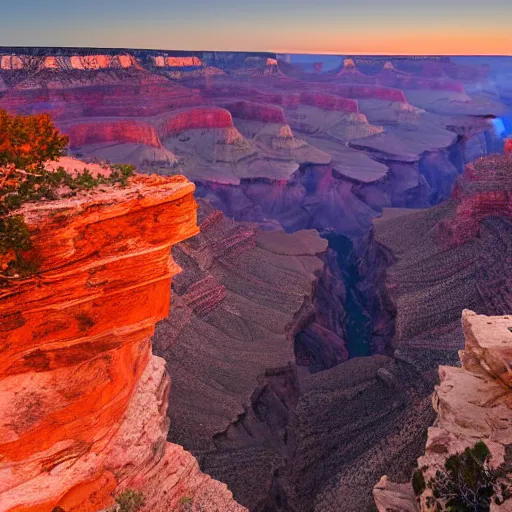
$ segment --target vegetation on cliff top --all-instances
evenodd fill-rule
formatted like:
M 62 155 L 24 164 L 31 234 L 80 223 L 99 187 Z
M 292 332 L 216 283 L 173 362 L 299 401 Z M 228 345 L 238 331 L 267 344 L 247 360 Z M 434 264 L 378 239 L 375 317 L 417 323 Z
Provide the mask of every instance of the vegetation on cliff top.
M 430 510 L 437 512 L 482 512 L 489 511 L 492 502 L 499 504 L 512 497 L 510 483 L 507 475 L 510 471 L 503 465 L 498 468 L 492 468 L 490 464 L 490 452 L 485 442 L 479 441 L 471 448 L 466 448 L 465 452 L 454 454 L 446 459 L 444 470 L 437 470 L 435 479 L 426 480 L 424 474 L 425 468 L 416 471 L 413 476 L 413 488 L 417 496 L 421 495 L 426 489 L 430 490 L 426 503 Z
M 126 186 L 128 178 L 133 174 L 134 168 L 130 166 L 112 166 L 112 172 L 107 176 L 94 176 L 86 169 L 73 175 L 60 167 L 54 172 L 44 169 L 44 162 L 56 160 L 63 155 L 69 141 L 67 136 L 60 134 L 53 124 L 49 115 L 41 114 L 30 116 L 12 116 L 0 109 L 0 286 L 6 284 L 12 278 L 26 277 L 38 271 L 37 256 L 30 254 L 32 247 L 29 231 L 22 216 L 14 212 L 26 202 L 54 200 L 60 197 L 70 197 L 80 191 L 87 190 L 103 185 L 115 185 Z
M 135 491 L 132 489 L 127 489 L 115 496 L 116 505 L 113 509 L 114 512 L 137 512 L 143 507 L 145 503 L 145 499 L 142 493 Z

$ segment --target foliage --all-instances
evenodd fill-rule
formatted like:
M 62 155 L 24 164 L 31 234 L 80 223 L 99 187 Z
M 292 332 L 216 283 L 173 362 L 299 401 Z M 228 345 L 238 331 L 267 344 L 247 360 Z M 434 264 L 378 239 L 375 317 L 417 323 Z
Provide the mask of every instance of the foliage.
M 424 476 L 422 471 L 420 470 L 416 470 L 413 475 L 412 482 L 414 493 L 418 496 L 422 494 L 426 488 L 426 484 Z
M 181 512 L 188 512 L 192 510 L 193 502 L 193 498 L 189 496 L 184 496 L 180 498 L 180 500 Z
M 502 467 L 493 470 L 490 465 L 490 451 L 484 442 L 478 441 L 473 448 L 468 448 L 463 452 L 451 456 L 446 460 L 444 470 L 437 470 L 435 478 L 425 482 L 424 473 L 426 468 L 416 471 L 413 477 L 413 487 L 417 496 L 427 488 L 431 490 L 431 495 L 426 498 L 428 507 L 437 512 L 485 512 L 490 510 L 491 503 L 501 504 L 507 499 L 511 497 L 510 488 L 510 483 L 506 477 L 506 470 Z
M 116 510 L 119 512 L 136 512 L 141 509 L 144 505 L 145 501 L 143 494 L 132 489 L 126 489 L 116 496 L 115 497 L 116 505 L 117 503 Z
M 25 277 L 37 271 L 37 262 L 34 257 L 29 259 L 25 257 L 31 249 L 29 231 L 22 217 L 11 213 L 26 203 L 72 196 L 80 192 L 104 185 L 108 186 L 117 185 L 123 187 L 127 185 L 129 177 L 134 174 L 134 167 L 127 165 L 113 166 L 110 175 L 95 177 L 86 169 L 73 175 L 61 167 L 54 172 L 44 170 L 43 163 L 48 160 L 55 160 L 61 156 L 68 141 L 67 137 L 59 134 L 48 115 L 42 114 L 31 116 L 11 116 L 0 109 L 0 284 L 11 277 Z
M 29 116 L 11 116 L 6 111 L 0 110 L 0 167 L 11 167 L 28 170 L 37 167 L 46 160 L 56 160 L 61 156 L 69 141 L 68 137 L 60 134 L 53 124 L 48 114 L 40 114 Z

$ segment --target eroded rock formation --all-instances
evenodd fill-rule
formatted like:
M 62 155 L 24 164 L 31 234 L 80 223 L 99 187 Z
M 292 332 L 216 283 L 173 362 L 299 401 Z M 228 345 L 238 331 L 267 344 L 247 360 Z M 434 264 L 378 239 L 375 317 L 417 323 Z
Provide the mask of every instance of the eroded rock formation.
M 460 354 L 462 367 L 440 366 L 439 371 L 440 384 L 436 387 L 432 401 L 438 420 L 429 429 L 424 455 L 418 459 L 418 467 L 425 468 L 425 479 L 436 478 L 436 470 L 443 470 L 447 458 L 451 455 L 462 452 L 467 448 L 472 448 L 478 440 L 484 441 L 491 453 L 491 465 L 496 468 L 505 462 L 510 462 L 510 447 L 512 443 L 512 421 L 511 394 L 512 385 L 509 362 L 512 356 L 512 316 L 492 316 L 478 315 L 469 310 L 463 310 L 462 323 L 465 339 L 465 348 Z M 392 510 L 423 511 L 432 510 L 425 501 L 431 491 L 427 489 L 420 497 L 418 503 L 410 484 L 396 485 L 383 478 L 373 491 L 378 511 L 385 512 Z M 512 503 L 508 499 L 503 505 L 491 504 L 491 511 L 510 511 Z
M 224 485 L 201 474 L 194 458 L 180 447 L 165 443 L 168 427 L 166 415 L 169 380 L 162 360 L 151 355 L 151 338 L 156 322 L 167 316 L 169 308 L 170 278 L 180 270 L 170 257 L 170 246 L 198 233 L 193 185 L 181 176 L 170 178 L 140 176 L 130 179 L 129 187 L 95 191 L 71 198 L 42 203 L 27 203 L 17 212 L 24 217 L 30 232 L 33 248 L 29 258 L 39 261 L 39 272 L 34 277 L 11 281 L 0 289 L 0 330 L 3 342 L 0 360 L 0 511 L 47 511 L 58 505 L 68 511 L 99 510 L 113 503 L 111 493 L 133 486 L 145 493 L 147 510 L 167 510 L 178 505 L 184 495 L 205 510 L 242 511 Z
M 470 307 L 481 313 L 502 313 L 510 303 L 510 228 L 507 216 L 484 213 L 478 216 L 479 229 L 456 248 L 443 243 L 443 218 L 453 228 L 453 219 L 474 218 L 463 205 L 473 204 L 463 194 L 437 209 L 416 213 L 386 208 L 424 208 L 445 200 L 466 163 L 497 148 L 489 117 L 499 115 L 504 87 L 495 90 L 483 69 L 433 58 L 426 61 L 391 59 L 368 58 L 349 59 L 340 73 L 308 73 L 276 60 L 275 55 L 222 52 L 173 52 L 129 51 L 137 65 L 101 67 L 88 60 L 93 51 L 72 49 L 9 50 L 0 73 L 0 105 L 19 112 L 50 110 L 64 131 L 69 127 L 75 155 L 152 167 L 164 175 L 181 171 L 197 183 L 198 193 L 237 221 L 249 221 L 274 229 L 309 231 L 292 235 L 260 233 L 255 224 L 236 224 L 211 211 L 205 215 L 205 236 L 175 248 L 177 262 L 188 269 L 175 282 L 175 311 L 158 328 L 157 345 L 176 375 L 170 414 L 176 430 L 169 433 L 200 456 L 200 463 L 211 474 L 227 482 L 244 503 L 258 510 L 359 512 L 371 509 L 371 487 L 386 470 L 392 479 L 407 480 L 433 416 L 428 397 L 433 388 L 436 365 L 454 362 L 462 337 L 457 321 L 461 308 Z M 273 310 L 264 326 L 251 309 L 260 310 L 264 287 L 272 287 L 293 261 L 308 262 L 290 288 L 304 288 L 317 281 L 296 321 L 307 318 L 303 325 L 281 324 L 297 310 L 298 298 L 283 296 L 288 309 L 279 315 Z M 349 238 L 355 243 L 351 263 L 362 278 L 351 283 L 344 265 L 349 262 L 331 249 L 320 254 L 282 254 L 285 240 L 300 252 L 323 242 L 310 229 L 331 237 Z M 354 353 L 352 345 L 362 331 L 370 338 L 366 353 L 381 354 L 337 365 Z M 115 64 L 125 52 L 97 50 Z M 85 69 L 74 68 L 64 57 L 79 56 Z M 360 314 L 361 331 L 350 332 L 351 318 Z M 256 254 L 269 264 L 258 273 L 254 271 Z M 372 221 L 384 207 L 385 214 L 371 232 Z M 263 344 L 269 353 L 254 355 Z M 154 381 L 161 381 L 156 365 Z
M 170 399 L 170 413 L 173 423 L 169 439 L 182 444 L 199 458 L 204 471 L 228 484 L 238 501 L 253 509 L 266 499 L 271 490 L 274 469 L 281 465 L 288 449 L 286 443 L 286 429 L 298 396 L 293 337 L 302 326 L 310 323 L 314 317 L 313 292 L 325 264 L 321 257 L 328 243 L 311 230 L 288 234 L 280 230 L 262 231 L 254 224 L 239 224 L 225 217 L 222 213 L 203 203 L 200 210 L 201 235 L 174 248 L 174 258 L 185 270 L 174 282 L 173 304 L 169 318 L 158 325 L 154 340 L 156 351 L 166 359 L 174 382 Z
M 456 205 L 456 209 L 451 218 L 447 218 L 438 226 L 438 235 L 445 246 L 461 245 L 474 238 L 478 235 L 482 220 L 491 217 L 512 217 L 512 158 L 509 154 L 504 156 L 495 155 L 479 159 L 469 164 L 466 168 L 463 175 L 459 177 L 452 192 L 452 198 Z

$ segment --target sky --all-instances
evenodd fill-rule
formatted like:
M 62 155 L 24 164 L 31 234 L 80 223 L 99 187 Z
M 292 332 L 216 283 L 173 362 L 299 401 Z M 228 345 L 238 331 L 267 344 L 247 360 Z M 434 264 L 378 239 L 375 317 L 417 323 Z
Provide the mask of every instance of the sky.
M 73 46 L 194 50 L 268 51 L 284 53 L 360 54 L 512 55 L 512 0 L 134 0 L 0 0 L 0 46 Z

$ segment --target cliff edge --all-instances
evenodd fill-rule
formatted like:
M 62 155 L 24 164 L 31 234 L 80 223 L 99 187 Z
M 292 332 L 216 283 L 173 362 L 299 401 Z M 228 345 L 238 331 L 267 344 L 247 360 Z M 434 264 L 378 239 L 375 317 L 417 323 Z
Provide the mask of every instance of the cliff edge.
M 170 382 L 163 359 L 151 355 L 151 340 L 155 323 L 168 316 L 171 277 L 180 270 L 169 255 L 171 246 L 197 233 L 194 186 L 183 177 L 138 176 L 130 179 L 127 188 L 101 188 L 66 199 L 26 204 L 15 213 L 22 215 L 30 233 L 33 254 L 39 261 L 39 273 L 29 278 L 12 280 L 0 289 L 0 459 L 0 512 L 46 512 L 58 505 L 68 512 L 101 510 L 113 504 L 113 495 L 127 488 L 141 490 L 145 497 L 145 511 L 174 510 L 185 498 L 192 510 L 244 511 L 234 500 L 226 486 L 201 473 L 195 459 L 180 447 L 166 442 L 169 421 L 166 415 Z
M 512 357 L 512 316 L 491 316 L 479 315 L 469 310 L 463 310 L 462 323 L 465 339 L 465 348 L 460 353 L 462 367 L 441 366 L 439 370 L 440 382 L 433 395 L 433 405 L 438 415 L 435 424 L 428 431 L 428 437 L 424 455 L 418 459 L 418 467 L 423 469 L 424 479 L 438 478 L 437 471 L 443 471 L 448 458 L 474 446 L 477 441 L 483 441 L 489 449 L 491 468 L 504 467 L 506 475 L 510 480 L 510 449 L 512 445 L 512 382 L 510 364 Z M 410 484 L 394 484 L 384 476 L 374 489 L 373 494 L 379 512 L 402 511 L 414 512 L 435 510 L 427 499 L 432 491 L 427 487 L 417 499 Z M 491 502 L 490 512 L 507 512 L 512 510 L 512 500 L 508 499 L 501 505 Z

